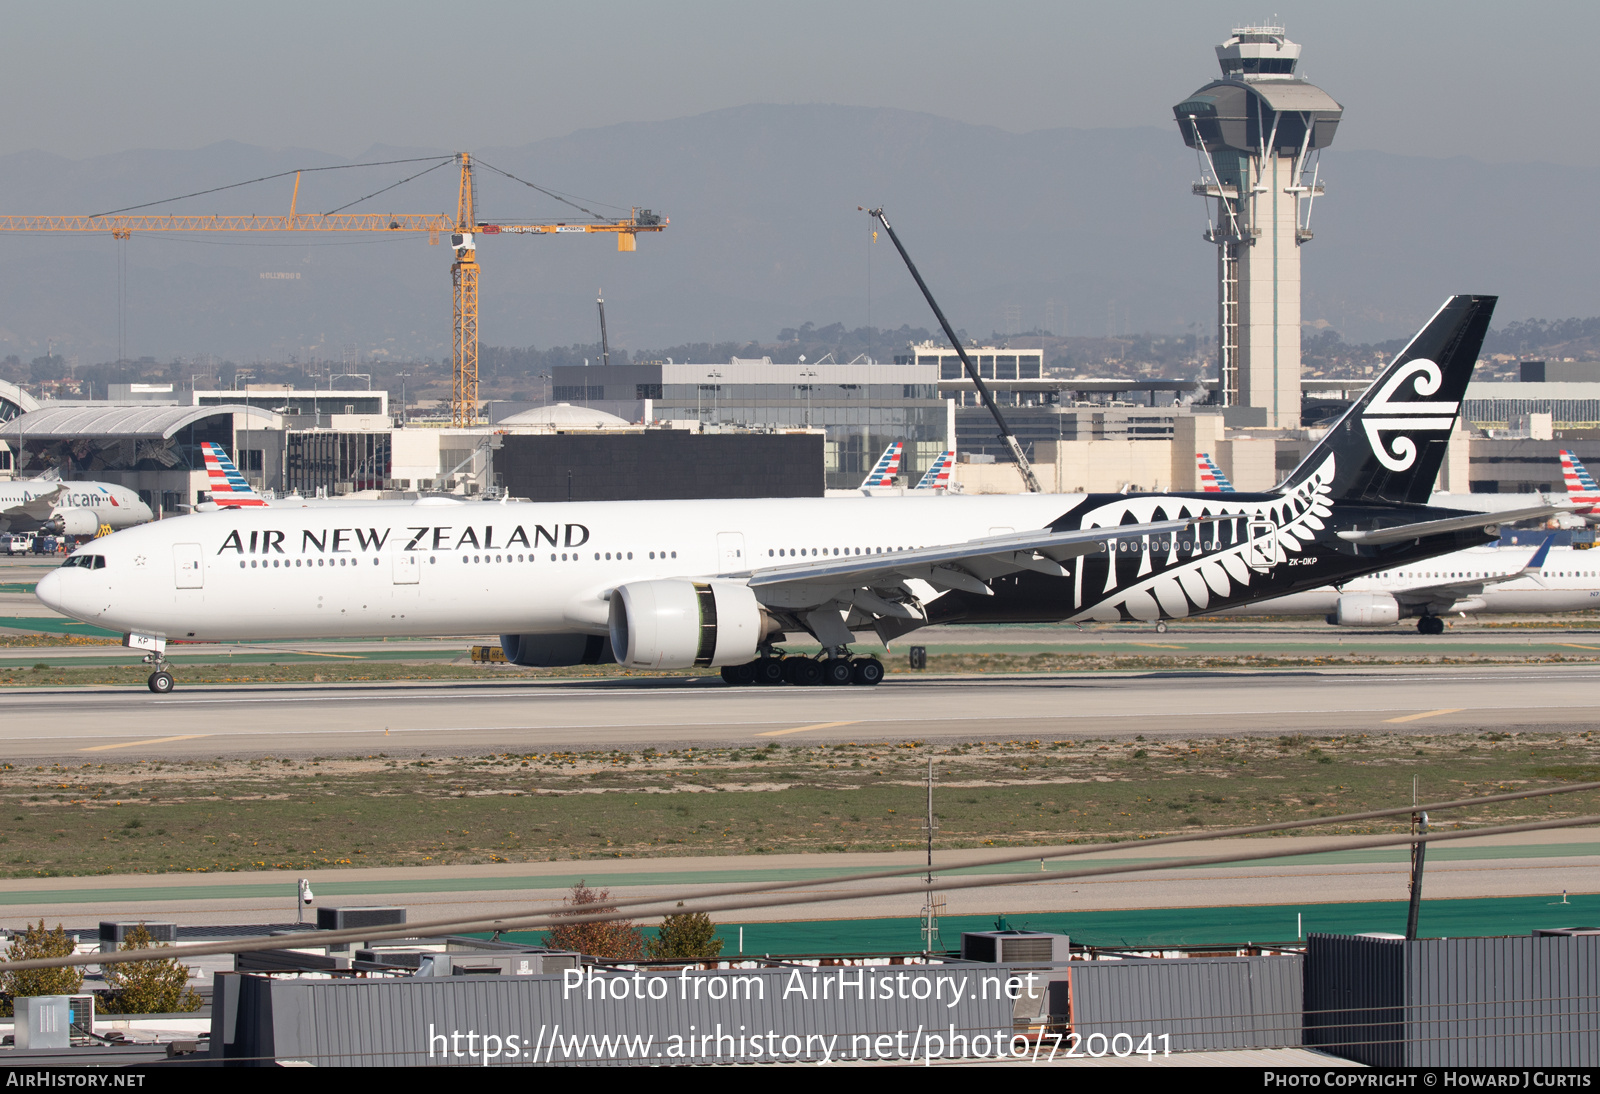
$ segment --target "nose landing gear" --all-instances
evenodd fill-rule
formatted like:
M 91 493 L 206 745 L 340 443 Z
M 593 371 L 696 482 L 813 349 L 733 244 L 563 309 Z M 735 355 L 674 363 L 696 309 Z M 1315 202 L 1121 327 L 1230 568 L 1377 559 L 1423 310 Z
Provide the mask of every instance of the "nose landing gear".
M 162 653 L 148 653 L 143 659 L 144 663 L 152 666 L 154 670 L 147 679 L 147 686 L 152 693 L 159 694 L 168 694 L 175 688 L 175 679 L 167 669 Z

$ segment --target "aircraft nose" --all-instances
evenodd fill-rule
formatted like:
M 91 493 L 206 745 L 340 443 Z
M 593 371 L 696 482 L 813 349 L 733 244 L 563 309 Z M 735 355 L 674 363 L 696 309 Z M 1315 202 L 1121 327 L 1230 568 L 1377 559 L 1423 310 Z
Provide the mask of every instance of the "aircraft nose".
M 59 570 L 52 570 L 39 581 L 36 586 L 35 595 L 40 601 L 53 610 L 66 614 L 63 599 L 63 587 L 62 576 Z

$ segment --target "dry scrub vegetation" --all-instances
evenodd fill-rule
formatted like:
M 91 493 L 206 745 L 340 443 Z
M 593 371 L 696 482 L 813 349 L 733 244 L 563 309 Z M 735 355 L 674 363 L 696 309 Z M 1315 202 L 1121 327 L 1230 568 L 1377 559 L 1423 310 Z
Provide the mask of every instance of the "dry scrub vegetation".
M 1083 739 L 1031 741 L 792 743 L 760 747 L 461 755 L 387 754 L 299 759 L 264 757 L 223 761 L 73 763 L 0 767 L 0 871 L 10 876 L 504 862 L 617 857 L 904 849 L 922 846 L 927 760 L 935 759 L 938 847 L 1015 846 L 1129 839 L 1410 804 L 1413 776 L 1419 776 L 1424 801 L 1600 778 L 1600 742 L 1588 734 L 1483 734 L 1238 737 L 1171 741 Z M 1600 813 L 1600 794 L 1582 793 L 1434 817 L 1435 825 L 1503 823 L 1516 819 Z M 1400 830 L 1391 824 L 1340 829 L 1359 832 Z

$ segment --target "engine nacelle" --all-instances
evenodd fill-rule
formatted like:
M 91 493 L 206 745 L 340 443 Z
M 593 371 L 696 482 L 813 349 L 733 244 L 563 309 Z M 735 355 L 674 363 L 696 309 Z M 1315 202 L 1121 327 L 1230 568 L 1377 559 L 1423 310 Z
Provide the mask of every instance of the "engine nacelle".
M 500 635 L 501 648 L 508 662 L 525 667 L 560 667 L 609 663 L 614 659 L 610 641 L 607 637 L 582 634 L 541 634 L 519 635 Z
M 47 524 L 55 535 L 88 536 L 98 532 L 100 525 L 100 517 L 95 511 L 85 508 L 69 508 L 55 510 Z
M 751 661 L 763 636 L 773 628 L 748 585 L 728 581 L 698 582 L 682 579 L 663 579 L 628 583 L 613 591 L 609 604 L 610 641 L 619 665 L 654 669 L 723 666 Z
M 1383 593 L 1349 593 L 1339 597 L 1333 614 L 1327 620 L 1338 625 L 1352 627 L 1383 626 L 1396 624 L 1400 617 L 1400 606 L 1393 596 Z

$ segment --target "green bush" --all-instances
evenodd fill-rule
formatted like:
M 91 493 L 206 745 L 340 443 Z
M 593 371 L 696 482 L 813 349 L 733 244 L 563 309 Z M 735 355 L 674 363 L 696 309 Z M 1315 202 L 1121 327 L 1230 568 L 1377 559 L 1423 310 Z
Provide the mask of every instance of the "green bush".
M 176 1013 L 198 1010 L 202 1004 L 201 996 L 188 987 L 189 969 L 172 958 L 167 959 L 110 963 L 104 966 L 104 978 L 109 988 L 99 994 L 99 1007 L 105 1013 L 126 1014 Z M 154 942 L 143 922 L 125 936 L 119 951 L 155 948 L 166 948 L 166 944 Z
M 84 975 L 80 966 L 5 972 L 0 977 L 0 1016 L 14 1016 L 13 998 L 20 997 L 75 994 L 81 990 Z M 47 930 L 42 918 L 37 926 L 28 926 L 23 933 L 14 937 L 4 954 L 8 961 L 67 956 L 74 953 L 75 945 L 59 923 L 54 931 Z
M 724 941 L 715 937 L 715 926 L 706 912 L 672 914 L 664 917 L 656 938 L 647 941 L 646 957 L 656 960 L 688 960 L 717 958 L 720 954 Z M 681 900 L 677 906 L 683 907 Z

